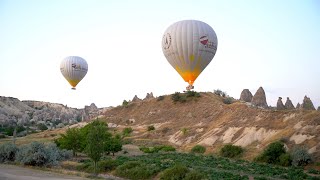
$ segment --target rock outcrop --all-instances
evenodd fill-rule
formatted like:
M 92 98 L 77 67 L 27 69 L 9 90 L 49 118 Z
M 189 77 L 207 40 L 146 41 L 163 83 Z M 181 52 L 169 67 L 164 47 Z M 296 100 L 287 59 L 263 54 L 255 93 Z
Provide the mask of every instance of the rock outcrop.
M 316 109 L 319 111 L 320 111 L 320 106 Z
M 242 91 L 240 96 L 240 100 L 247 102 L 251 102 L 253 97 L 251 91 L 250 93 L 249 89 L 243 89 L 243 91 Z
M 305 110 L 315 110 L 315 108 L 310 98 L 306 96 L 305 96 L 302 105 L 301 103 L 301 108 Z
M 295 109 L 295 108 L 292 102 L 289 98 L 288 96 L 285 104 L 285 108 L 289 110 Z
M 136 94 L 132 100 L 132 102 L 138 102 L 142 101 Z
M 277 110 L 284 110 L 285 108 L 284 103 L 283 105 L 282 99 L 283 98 L 279 97 L 277 103 L 277 108 L 276 106 Z
M 103 111 L 96 106 L 93 102 L 90 106 L 86 106 L 82 109 L 68 107 L 62 104 L 45 102 L 39 101 L 31 101 L 29 100 L 25 101 L 21 101 L 17 98 L 7 97 L 0 96 L 0 125 L 7 125 L 9 126 L 18 124 L 19 125 L 29 126 L 31 129 L 34 124 L 36 129 L 37 124 L 41 123 L 46 125 L 50 129 L 57 128 L 59 124 L 72 124 L 80 121 L 87 120 L 91 119 L 100 115 Z
M 296 109 L 300 109 L 301 107 L 300 103 L 297 103 L 296 108 Z
M 153 93 L 151 92 L 152 93 L 147 93 L 146 97 L 142 100 L 147 100 L 154 99 Z
M 266 100 L 266 97 L 264 89 L 261 87 L 260 87 L 255 94 L 252 99 L 251 103 L 256 106 L 265 108 L 269 108 L 268 107 Z

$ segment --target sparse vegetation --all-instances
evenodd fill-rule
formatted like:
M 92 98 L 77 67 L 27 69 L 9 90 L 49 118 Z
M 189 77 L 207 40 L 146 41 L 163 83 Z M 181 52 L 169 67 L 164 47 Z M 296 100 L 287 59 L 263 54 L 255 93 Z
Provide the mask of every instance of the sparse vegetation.
M 188 130 L 187 128 L 182 128 L 181 131 L 183 135 L 186 135 Z
M 147 153 L 157 153 L 161 151 L 164 152 L 174 151 L 177 150 L 173 147 L 169 145 L 163 145 L 159 146 L 149 147 L 144 147 L 144 146 L 139 148 L 142 152 Z
M 122 106 L 127 107 L 129 103 L 127 100 L 124 100 L 122 104 Z
M 150 131 L 156 130 L 154 129 L 156 128 L 152 125 L 148 126 L 147 130 Z
M 220 153 L 221 156 L 231 158 L 240 157 L 242 154 L 244 150 L 243 149 L 241 146 L 237 146 L 230 144 L 226 144 L 228 145 L 223 146 L 223 148 L 221 148 Z
M 123 136 L 125 137 L 130 135 L 133 131 L 134 130 L 130 127 L 126 127 L 128 128 L 124 128 L 122 132 Z
M 191 150 L 192 153 L 197 153 L 201 154 L 205 153 L 206 149 L 204 146 L 199 145 L 195 145 Z
M 186 97 L 200 97 L 200 93 L 199 93 L 195 91 L 187 91 L 186 93 Z
M 158 98 L 157 96 L 157 101 L 161 101 L 165 99 L 165 96 L 159 96 Z
M 41 123 L 37 125 L 37 128 L 42 131 L 46 130 L 49 128 L 44 124 Z
M 180 103 L 186 102 L 186 97 L 182 95 L 178 92 L 176 92 L 172 95 L 171 96 L 171 100 L 172 98 L 173 102 L 182 102 Z
M 232 104 L 234 100 L 233 98 L 228 96 L 229 97 L 226 97 L 223 99 L 223 103 L 226 104 Z

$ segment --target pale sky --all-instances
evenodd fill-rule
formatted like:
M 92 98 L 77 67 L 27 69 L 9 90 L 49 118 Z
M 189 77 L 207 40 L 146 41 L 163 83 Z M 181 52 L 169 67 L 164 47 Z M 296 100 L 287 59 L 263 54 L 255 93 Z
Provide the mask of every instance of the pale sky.
M 191 19 L 203 21 L 210 25 L 216 32 L 218 39 L 217 53 L 211 62 L 194 83 L 196 91 L 211 92 L 215 89 L 220 89 L 238 100 L 243 89 L 249 89 L 253 95 L 260 86 L 265 89 L 269 105 L 275 106 L 279 96 L 283 97 L 283 104 L 289 96 L 295 105 L 302 102 L 304 95 L 309 96 L 316 107 L 320 105 L 320 0 L 276 0 L 264 1 L 248 0 L 244 1 L 228 0 L 224 1 L 168 0 L 153 1 L 147 0 L 46 0 L 0 0 L 0 96 L 9 96 L 24 100 L 33 100 L 57 103 L 79 108 L 95 103 L 99 107 L 118 106 L 125 100 L 130 100 L 136 95 L 142 99 L 150 91 L 156 96 L 184 91 L 187 84 L 170 65 L 162 53 L 161 44 L 163 33 L 174 22 Z M 59 70 L 61 60 L 67 56 L 80 56 L 88 62 L 88 73 L 74 92 Z

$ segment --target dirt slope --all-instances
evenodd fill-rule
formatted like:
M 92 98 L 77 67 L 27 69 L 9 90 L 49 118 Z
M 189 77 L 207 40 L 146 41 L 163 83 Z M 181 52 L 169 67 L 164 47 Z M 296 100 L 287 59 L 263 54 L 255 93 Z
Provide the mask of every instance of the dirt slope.
M 129 126 L 134 129 L 133 138 L 136 142 L 141 144 L 168 143 L 174 145 L 182 150 L 188 150 L 196 144 L 201 144 L 208 147 L 209 152 L 217 152 L 223 144 L 229 143 L 242 146 L 246 148 L 245 158 L 251 159 L 255 156 L 267 145 L 271 142 L 280 139 L 285 142 L 289 149 L 297 145 L 305 146 L 314 156 L 319 162 L 320 156 L 320 111 L 287 110 L 279 111 L 254 107 L 248 103 L 238 101 L 229 105 L 223 103 L 223 98 L 212 93 L 201 93 L 201 97 L 197 98 L 193 97 L 187 99 L 187 102 L 183 103 L 178 102 L 174 103 L 169 95 L 160 101 L 153 99 L 139 102 L 131 103 L 126 107 L 120 106 L 107 111 L 104 115 L 109 126 L 121 128 Z M 155 126 L 155 131 L 146 131 L 149 125 Z

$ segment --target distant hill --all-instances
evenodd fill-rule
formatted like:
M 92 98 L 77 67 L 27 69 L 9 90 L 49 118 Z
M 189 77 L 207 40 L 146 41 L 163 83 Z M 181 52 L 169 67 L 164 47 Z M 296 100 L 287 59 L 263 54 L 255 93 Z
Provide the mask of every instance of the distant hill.
M 21 101 L 17 98 L 0 96 L 0 126 L 14 126 L 16 125 L 27 126 L 35 130 L 37 129 L 37 125 L 42 124 L 46 125 L 47 129 L 53 129 L 67 125 L 76 123 L 82 121 L 89 120 L 102 114 L 107 108 L 98 108 L 93 104 L 92 104 L 81 109 L 73 108 L 61 104 L 38 101 Z
M 320 111 L 310 110 L 283 110 L 267 109 L 255 106 L 250 103 L 241 101 L 235 101 L 231 104 L 224 104 L 224 98 L 213 93 L 201 93 L 201 97 L 192 97 L 186 98 L 186 102 L 173 102 L 170 95 L 144 100 L 131 102 L 126 106 L 118 106 L 107 111 L 103 114 L 110 127 L 116 127 L 121 128 L 131 126 L 134 130 L 132 138 L 136 143 L 145 144 L 170 143 L 183 150 L 190 150 L 194 145 L 199 144 L 206 146 L 210 152 L 216 152 L 225 144 L 233 144 L 245 147 L 245 159 L 253 159 L 260 152 L 271 142 L 278 140 L 283 141 L 290 150 L 296 146 L 303 146 L 307 148 L 317 160 L 320 160 Z M 146 130 L 148 126 L 154 126 L 156 130 L 152 131 Z

